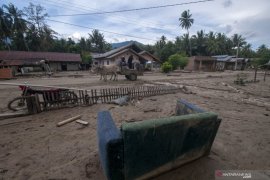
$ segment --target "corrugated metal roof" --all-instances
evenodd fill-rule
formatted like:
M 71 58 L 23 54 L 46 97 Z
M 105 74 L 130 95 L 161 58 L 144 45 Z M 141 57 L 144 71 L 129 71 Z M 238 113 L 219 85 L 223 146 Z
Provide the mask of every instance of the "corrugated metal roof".
M 0 60 L 22 60 L 26 61 L 37 60 L 41 60 L 43 59 L 48 61 L 63 62 L 81 62 L 81 59 L 80 54 L 68 53 L 50 52 L 40 52 L 22 51 L 0 51 Z
M 221 61 L 226 62 L 230 60 L 231 58 L 235 58 L 235 56 L 223 55 L 218 55 L 214 56 L 211 57 L 217 58 L 216 59 L 217 61 Z

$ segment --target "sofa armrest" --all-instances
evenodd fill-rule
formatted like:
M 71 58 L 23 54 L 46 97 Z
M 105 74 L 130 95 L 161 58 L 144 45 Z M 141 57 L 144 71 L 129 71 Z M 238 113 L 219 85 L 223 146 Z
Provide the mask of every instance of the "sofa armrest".
M 116 126 L 113 120 L 109 111 L 102 111 L 98 113 L 97 131 L 98 141 L 99 154 L 101 162 L 102 167 L 105 174 L 108 179 L 123 179 L 123 140 L 120 131 Z

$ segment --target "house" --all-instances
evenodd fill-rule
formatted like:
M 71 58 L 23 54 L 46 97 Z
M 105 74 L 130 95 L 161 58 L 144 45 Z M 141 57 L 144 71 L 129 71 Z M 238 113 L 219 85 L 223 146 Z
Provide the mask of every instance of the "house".
M 134 68 L 134 64 L 137 63 L 141 64 L 146 65 L 148 61 L 153 62 L 159 62 L 159 60 L 155 57 L 149 53 L 145 51 L 145 52 L 139 47 L 134 43 L 130 43 L 130 44 L 112 50 L 102 54 L 92 54 L 93 60 L 93 64 L 96 65 L 105 65 L 105 66 L 114 64 L 115 65 L 119 65 L 123 59 L 125 61 L 129 67 L 129 68 L 133 69 Z
M 21 51 L 0 51 L 0 66 L 3 67 L 11 67 L 15 72 L 22 68 L 26 71 L 41 71 L 42 69 L 39 62 L 43 59 L 49 65 L 52 71 L 68 71 L 79 70 L 80 63 L 82 62 L 80 55 L 80 54 L 69 53 L 49 52 L 41 52 Z
M 245 69 L 249 60 L 244 58 L 236 58 L 236 56 L 222 55 L 211 56 L 217 60 L 216 66 L 216 70 L 220 71 L 227 70 L 241 70 Z
M 146 66 L 149 66 L 150 71 L 151 70 L 155 69 L 160 68 L 161 62 L 159 59 L 150 53 L 146 51 L 141 51 L 139 54 L 145 58 L 146 61 L 147 59 Z
M 185 70 L 196 71 L 215 71 L 216 61 L 216 59 L 212 57 L 208 56 L 191 56 L 193 57 L 189 57 L 188 63 L 186 67 L 185 66 Z

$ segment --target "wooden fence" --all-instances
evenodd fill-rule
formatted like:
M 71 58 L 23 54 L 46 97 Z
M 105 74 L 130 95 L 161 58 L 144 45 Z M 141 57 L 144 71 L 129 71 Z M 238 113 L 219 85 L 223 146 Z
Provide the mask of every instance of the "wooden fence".
M 42 93 L 36 94 L 34 99 L 31 101 L 36 101 L 33 103 L 38 103 L 38 105 L 42 111 L 67 107 L 80 106 L 88 106 L 99 103 L 108 103 L 115 99 L 128 95 L 132 98 L 137 97 L 146 97 L 158 95 L 175 93 L 179 92 L 180 88 L 172 86 L 167 86 L 162 85 L 158 86 L 141 86 L 131 87 L 109 88 L 103 89 L 81 90 L 82 89 L 74 90 L 64 89 L 60 91 L 45 91 Z

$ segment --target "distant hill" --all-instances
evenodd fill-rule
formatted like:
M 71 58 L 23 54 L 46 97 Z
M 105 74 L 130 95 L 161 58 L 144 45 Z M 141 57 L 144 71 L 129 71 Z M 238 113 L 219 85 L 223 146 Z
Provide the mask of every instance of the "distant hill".
M 139 46 L 144 44 L 141 43 L 136 41 L 130 40 L 132 41 L 127 41 L 116 43 L 111 43 L 112 47 L 112 49 L 118 48 L 129 44 L 135 42 L 138 46 L 139 44 Z

